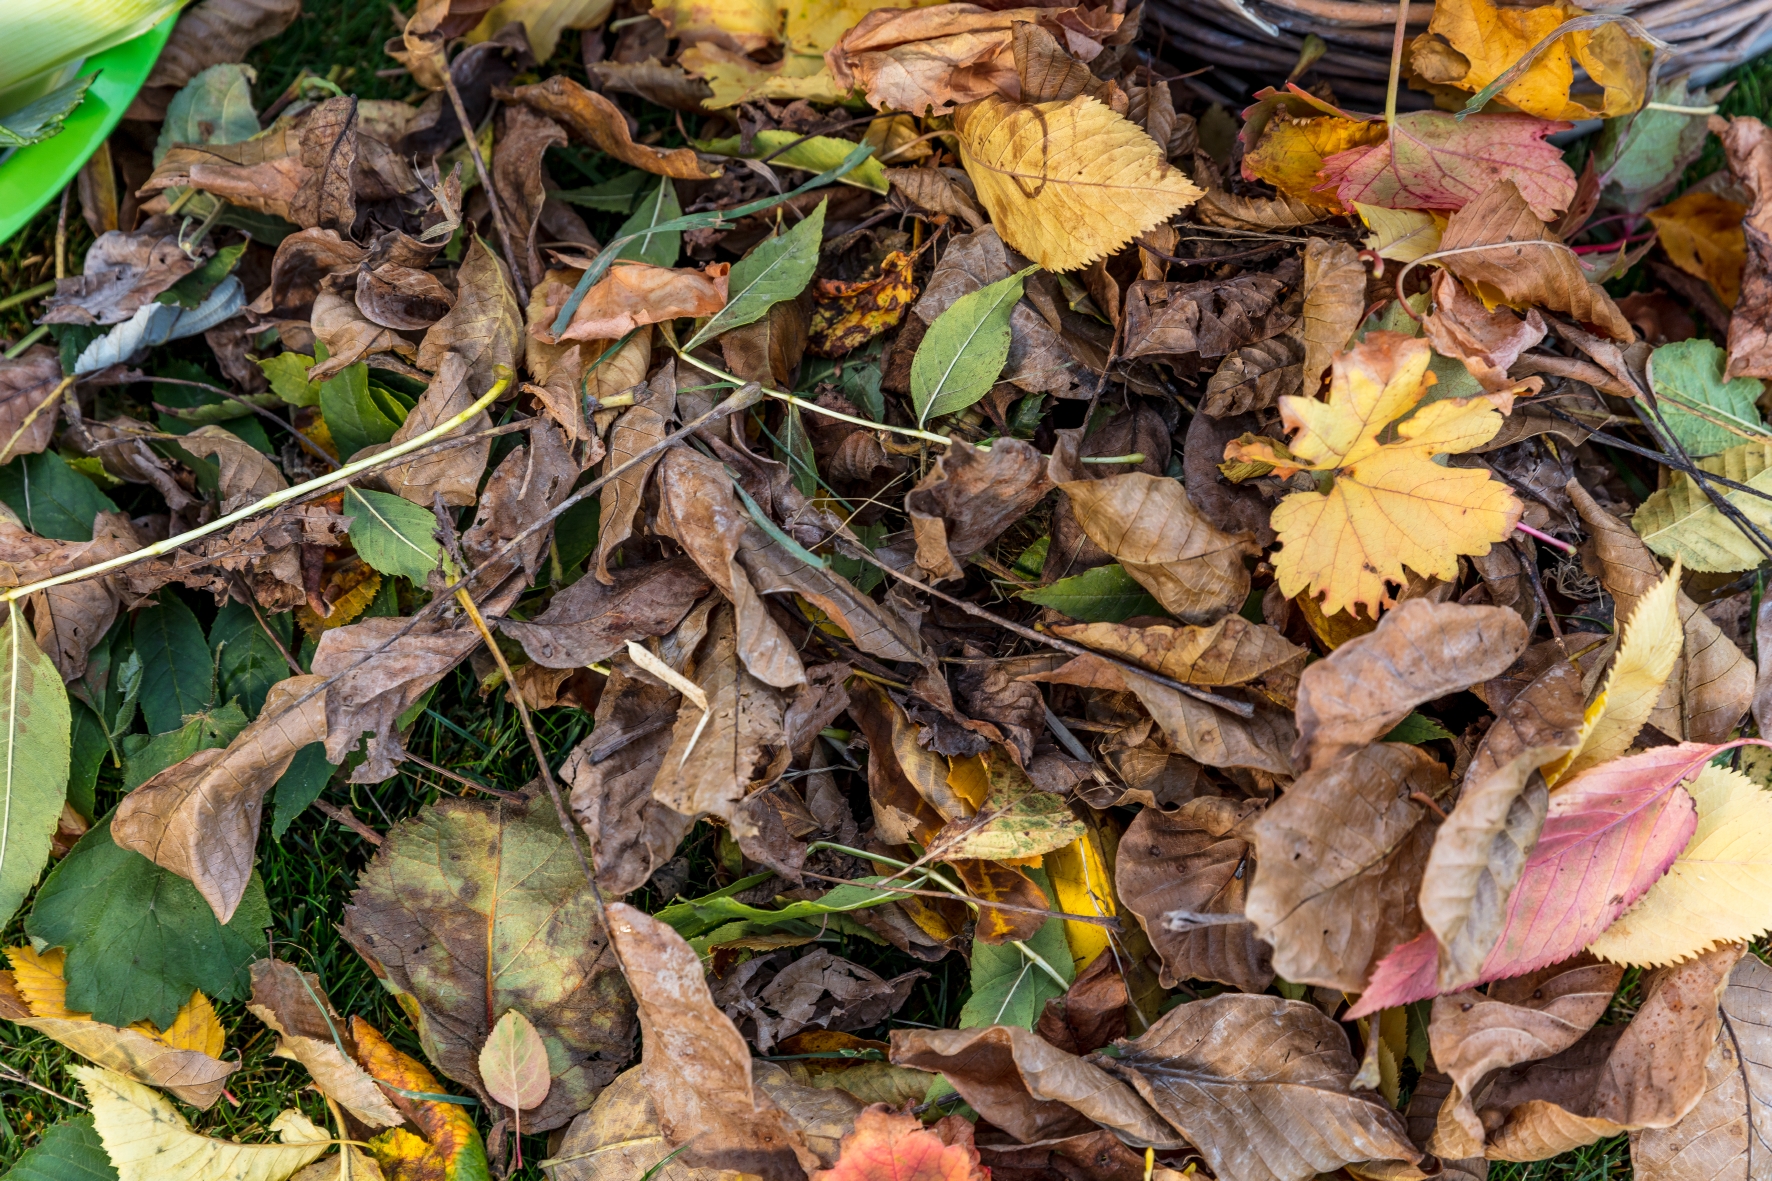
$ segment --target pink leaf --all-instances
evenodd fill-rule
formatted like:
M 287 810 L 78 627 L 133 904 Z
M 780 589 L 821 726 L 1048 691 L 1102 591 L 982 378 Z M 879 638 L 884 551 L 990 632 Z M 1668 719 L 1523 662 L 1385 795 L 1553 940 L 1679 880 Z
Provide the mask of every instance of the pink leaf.
M 1581 951 L 1664 875 L 1690 839 L 1697 825 L 1696 805 L 1681 785 L 1720 752 L 1743 742 L 1714 745 L 1690 743 L 1656 748 L 1599 765 L 1559 785 L 1552 795 L 1543 831 L 1510 898 L 1506 927 L 1485 961 L 1478 983 L 1517 976 L 1566 959 Z M 1347 1015 L 1349 1019 L 1434 995 L 1438 945 L 1431 931 L 1392 949 L 1374 968 L 1367 990 Z
M 1461 121 L 1442 111 L 1420 111 L 1398 116 L 1386 142 L 1338 152 L 1324 160 L 1319 191 L 1332 190 L 1350 210 L 1355 201 L 1391 208 L 1458 210 L 1500 180 L 1513 180 L 1536 215 L 1548 222 L 1571 204 L 1578 182 L 1558 148 L 1543 141 L 1547 135 L 1571 128 L 1573 124 L 1543 120 L 1517 113 L 1474 115 Z

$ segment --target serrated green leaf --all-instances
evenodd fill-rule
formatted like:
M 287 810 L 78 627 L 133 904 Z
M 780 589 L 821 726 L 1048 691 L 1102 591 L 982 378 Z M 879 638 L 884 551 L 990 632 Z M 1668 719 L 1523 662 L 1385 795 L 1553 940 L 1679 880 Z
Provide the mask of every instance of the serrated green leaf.
M 15 608 L 0 627 L 0 926 L 9 921 L 36 881 L 47 859 L 65 799 L 70 765 L 72 719 L 69 700 L 59 672 L 38 646 L 31 629 Z
M 255 362 L 264 373 L 273 391 L 287 404 L 303 407 L 320 405 L 320 384 L 307 381 L 307 372 L 317 363 L 315 358 L 297 352 L 289 351 Z
M 37 1144 L 23 1154 L 4 1176 L 3 1181 L 118 1181 L 118 1174 L 111 1162 L 95 1129 L 93 1116 L 82 1114 L 54 1125 L 47 1130 Z
M 1731 572 L 1756 568 L 1765 558 L 1753 541 L 1713 505 L 1702 489 L 1686 473 L 1675 472 L 1668 486 L 1651 494 L 1632 516 L 1631 525 L 1653 552 L 1665 558 L 1680 558 L 1688 570 L 1702 572 Z M 1745 443 L 1696 462 L 1700 469 L 1772 494 L 1772 443 Z M 1749 520 L 1763 530 L 1772 531 L 1772 502 L 1741 490 L 1717 490 Z
M 96 807 L 95 788 L 98 774 L 111 752 L 110 743 L 102 723 L 92 709 L 82 702 L 71 700 L 71 751 L 66 800 L 88 822 L 95 816 Z
M 243 241 L 234 245 L 224 247 L 194 270 L 185 275 L 156 297 L 156 302 L 191 309 L 196 309 L 237 266 L 250 242 Z M 240 412 L 229 417 L 236 417 L 249 412 L 238 403 L 231 403 Z
M 1416 712 L 1412 712 L 1382 737 L 1381 741 L 1415 744 L 1454 737 L 1438 721 Z
M 1164 613 L 1161 605 L 1117 563 L 1090 569 L 1081 574 L 1057 580 L 1047 587 L 1018 592 L 1017 597 L 1041 606 L 1049 607 L 1080 621 L 1118 623 L 1135 616 L 1146 615 L 1160 616 Z
M 93 522 L 99 512 L 117 512 L 117 506 L 88 479 L 72 469 L 53 450 L 37 454 L 20 456 L 0 468 L 0 497 L 30 531 L 47 538 L 69 541 L 91 541 L 93 534 Z
M 274 812 L 271 836 L 279 841 L 296 818 L 320 796 L 335 769 L 326 759 L 324 743 L 315 742 L 300 749 L 274 789 Z
M 346 489 L 342 513 L 352 519 L 347 531 L 360 557 L 373 568 L 384 575 L 405 577 L 421 588 L 426 585 L 429 573 L 437 567 L 442 559 L 441 547 L 434 535 L 438 522 L 431 511 L 395 495 L 351 487 Z
M 158 734 L 180 729 L 186 715 L 202 713 L 213 703 L 214 678 L 210 650 L 200 625 L 188 607 L 169 591 L 136 615 L 133 628 L 134 648 L 142 663 L 140 706 L 151 733 Z
M 659 185 L 642 199 L 638 206 L 617 231 L 616 238 L 632 234 L 642 235 L 624 246 L 615 258 L 619 260 L 632 260 L 663 267 L 674 267 L 680 255 L 682 230 L 652 232 L 650 227 L 682 217 L 682 211 L 674 185 L 669 177 L 661 177 Z
M 811 279 L 817 265 L 828 199 L 821 201 L 814 211 L 786 232 L 761 243 L 732 267 L 728 281 L 728 304 L 708 320 L 683 348 L 687 352 L 723 333 L 761 318 L 773 304 L 797 297 Z
M 1010 343 L 1009 319 L 1023 292 L 1025 277 L 1037 268 L 1031 267 L 963 296 L 938 316 L 920 343 L 911 368 L 911 393 L 919 427 L 930 419 L 963 410 L 980 400 L 992 388 L 1007 359 Z
M 26 923 L 26 933 L 44 946 L 66 949 L 67 1006 L 109 1024 L 124 1026 L 145 1018 L 166 1029 L 193 991 L 201 990 L 214 1001 L 243 999 L 251 993 L 249 965 L 267 952 L 264 930 L 272 921 L 262 881 L 255 871 L 241 905 L 227 925 L 218 924 L 212 909 L 190 882 L 113 842 L 108 815 L 91 829 L 45 879 Z
M 752 137 L 750 151 L 743 151 L 741 137 L 732 136 L 699 144 L 700 149 L 710 154 L 759 159 L 774 156 L 766 162 L 772 166 L 788 167 L 818 173 L 838 166 L 856 146 L 853 142 L 830 136 L 813 136 L 808 138 L 790 130 L 772 129 L 757 132 Z M 870 157 L 840 179 L 840 183 L 862 188 L 884 195 L 890 190 L 884 167 L 877 158 Z
M 96 72 L 78 77 L 14 112 L 0 119 L 0 148 L 15 148 L 41 142 L 59 133 L 66 118 L 82 103 L 89 87 L 98 76 Z
M 247 719 L 256 718 L 271 686 L 291 675 L 288 664 L 249 605 L 231 600 L 219 610 L 209 629 L 209 646 L 214 657 L 219 681 L 218 700 L 237 699 Z M 265 623 L 278 630 L 278 637 L 287 648 L 292 639 L 291 616 L 286 612 L 266 616 Z
M 1682 75 L 1660 82 L 1648 98 L 1663 109 L 1641 109 L 1632 114 L 1605 120 L 1593 141 L 1591 158 L 1595 173 L 1608 179 L 1608 205 L 1616 198 L 1619 206 L 1638 213 L 1658 203 L 1677 183 L 1682 171 L 1700 155 L 1708 135 L 1707 116 L 1701 109 L 1721 98 L 1723 90 L 1708 92 L 1701 87 L 1688 93 L 1688 76 Z M 1686 108 L 1690 113 L 1668 108 Z
M 1762 391 L 1761 382 L 1752 378 L 1724 379 L 1726 353 L 1709 340 L 1692 339 L 1666 344 L 1654 350 L 1648 363 L 1648 373 L 1669 429 L 1693 457 L 1709 456 L 1750 440 L 1744 437 L 1756 434 L 1771 437 L 1754 403 Z M 1702 410 L 1708 418 L 1683 410 L 1682 405 Z
M 217 709 L 192 715 L 179 728 L 149 737 L 137 735 L 124 738 L 125 751 L 123 787 L 126 792 L 132 790 L 162 771 L 202 750 L 223 748 L 246 727 L 248 720 L 236 702 L 230 702 Z
M 337 448 L 340 459 L 346 461 L 362 448 L 390 441 L 404 418 L 394 419 L 371 393 L 367 365 L 360 362 L 347 367 L 321 384 L 319 403 L 323 419 Z
M 972 1028 L 997 1024 L 1034 1028 L 1048 1000 L 1063 995 L 1064 988 L 1013 943 L 991 944 L 975 939 L 972 949 L 971 976 L 971 996 L 961 1010 L 957 1028 Z M 1028 947 L 1067 980 L 1074 978 L 1074 967 L 1062 920 L 1050 919 L 1026 942 Z M 1039 869 L 1024 870 L 1050 898 L 1053 892 L 1044 870 Z

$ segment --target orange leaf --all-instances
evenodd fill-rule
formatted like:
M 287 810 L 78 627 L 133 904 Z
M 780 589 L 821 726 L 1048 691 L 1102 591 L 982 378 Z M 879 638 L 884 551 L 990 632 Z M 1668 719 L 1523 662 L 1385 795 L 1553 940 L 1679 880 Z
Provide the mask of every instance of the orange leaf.
M 926 1129 L 915 1116 L 894 1113 L 882 1103 L 866 1109 L 856 1118 L 855 1131 L 842 1138 L 840 1156 L 834 1168 L 814 1171 L 811 1181 L 987 1181 L 990 1174 L 981 1167 L 979 1155 L 973 1145 L 973 1127 L 960 1117 L 949 1116 Z

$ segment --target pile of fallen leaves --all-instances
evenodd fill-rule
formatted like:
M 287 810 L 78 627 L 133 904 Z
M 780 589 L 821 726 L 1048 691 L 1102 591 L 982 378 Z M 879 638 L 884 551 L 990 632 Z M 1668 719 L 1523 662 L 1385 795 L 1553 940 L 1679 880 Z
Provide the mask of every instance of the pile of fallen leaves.
M 1446 109 L 1355 115 L 1307 67 L 1232 119 L 1155 56 L 1126 0 L 1069 7 L 750 0 L 423 0 L 388 45 L 418 100 L 361 100 L 316 73 L 258 95 L 245 51 L 295 18 L 297 0 L 208 0 L 187 12 L 130 118 L 75 186 L 96 240 L 0 363 L 0 918 L 23 917 L 0 987 L 0 1015 L 68 1046 L 88 1113 L 49 1129 L 18 1168 L 31 1178 L 478 1178 L 540 1164 L 553 1179 L 800 1178 L 1473 1178 L 1625 1133 L 1642 1178 L 1772 1177 L 1772 973 L 1747 946 L 1772 928 L 1772 654 L 1763 567 L 1772 550 L 1772 139 L 1758 119 L 1715 116 L 1721 93 L 1660 76 L 1660 46 L 1632 21 L 1442 0 L 1397 67 Z M 369 855 L 339 928 L 406 1013 L 427 1064 L 329 1003 L 326 981 L 270 954 L 257 851 L 310 807 L 359 834 Z M 517 793 L 422 763 L 460 790 L 379 831 L 346 802 L 418 758 L 405 744 L 442 680 L 460 666 L 515 710 L 540 775 Z M 324 1099 L 244 1143 L 202 1135 L 187 1119 L 243 1082 L 213 1002 L 244 1002 Z M 956 1029 L 894 1019 L 935 962 L 965 959 Z M 684 845 L 716 829 L 718 891 L 686 898 Z M 536 714 L 582 710 L 589 737 L 548 750 Z M 1729 166 L 1679 189 L 1714 133 Z

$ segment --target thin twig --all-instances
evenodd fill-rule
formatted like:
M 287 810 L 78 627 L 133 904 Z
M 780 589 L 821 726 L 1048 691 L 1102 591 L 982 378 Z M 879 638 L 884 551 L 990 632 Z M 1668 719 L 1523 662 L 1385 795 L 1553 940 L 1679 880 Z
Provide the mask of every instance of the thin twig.
M 86 1105 L 38 1084 L 5 1063 L 0 1063 L 0 1074 L 14 1082 L 27 1086 L 77 1108 L 84 1111 L 89 1109 Z
M 1119 919 L 1071 913 L 983 899 L 967 894 L 923 889 L 880 883 L 869 883 L 822 874 L 802 869 L 800 875 L 823 881 L 888 892 L 944 899 L 956 899 L 992 909 L 1011 912 L 1042 915 L 1046 917 L 1098 926 L 1117 932 L 1124 931 Z
M 371 845 L 379 847 L 383 842 L 383 836 L 371 828 L 347 808 L 341 808 L 322 799 L 315 799 L 311 805 L 330 819 L 349 829 Z
M 196 388 L 221 395 L 246 407 L 256 414 L 295 436 L 299 444 L 312 455 L 333 469 L 340 467 L 340 462 L 328 455 L 290 422 L 273 414 L 269 409 L 259 406 L 246 397 L 237 394 L 227 389 L 203 382 L 142 374 L 142 380 L 153 383 Z
M 304 670 L 282 640 L 270 626 L 262 612 L 249 586 L 245 582 L 243 575 L 236 571 L 232 573 L 236 588 L 241 594 L 264 634 L 268 637 L 284 659 L 294 675 L 299 676 L 304 675 Z
M 525 798 L 519 793 L 491 786 L 466 777 L 428 761 L 407 749 L 406 758 L 427 770 L 470 788 L 512 802 L 522 802 Z
M 449 66 L 446 62 L 442 71 L 446 91 L 453 107 L 468 147 L 471 158 L 484 191 L 519 300 L 519 305 L 526 305 L 529 297 L 526 280 L 519 265 L 505 217 L 481 152 L 475 128 L 470 121 Z

